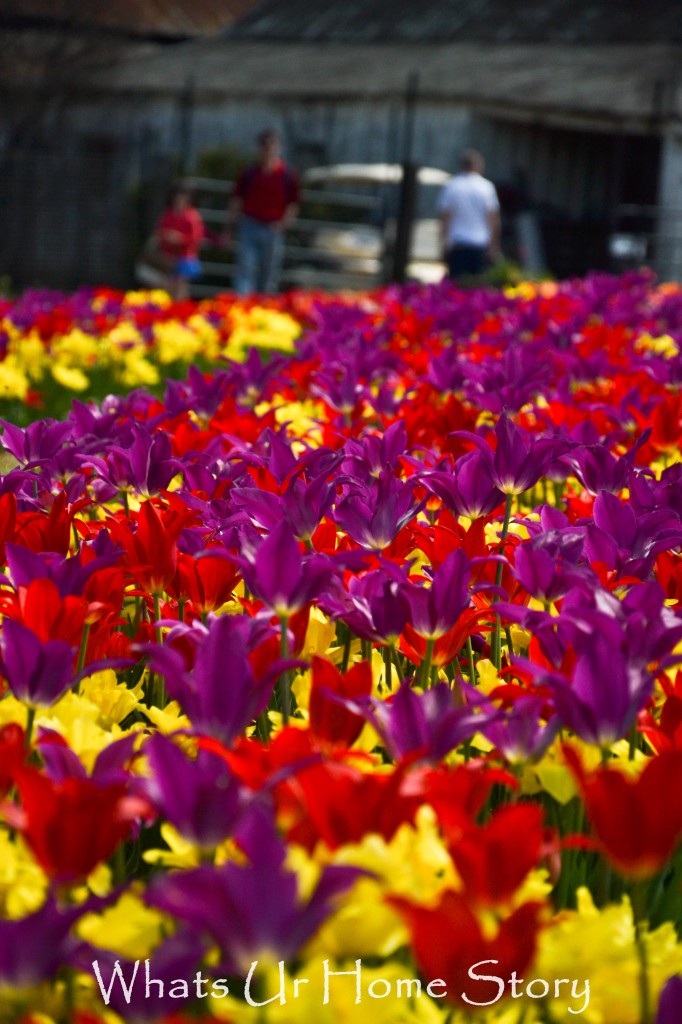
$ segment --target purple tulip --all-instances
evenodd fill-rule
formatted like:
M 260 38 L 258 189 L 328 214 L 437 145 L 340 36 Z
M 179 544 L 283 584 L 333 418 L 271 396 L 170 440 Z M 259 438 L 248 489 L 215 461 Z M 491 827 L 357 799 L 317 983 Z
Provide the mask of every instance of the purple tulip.
M 344 448 L 344 458 L 340 468 L 342 472 L 355 479 L 361 479 L 365 484 L 369 483 L 372 477 L 379 477 L 382 471 L 386 469 L 394 470 L 398 466 L 400 457 L 405 454 L 407 446 L 407 436 L 404 423 L 400 419 L 394 423 L 382 434 L 371 433 L 360 439 L 350 438 Z
M 414 483 L 402 481 L 395 477 L 391 470 L 383 470 L 370 487 L 359 482 L 337 503 L 333 516 L 337 526 L 347 533 L 361 546 L 376 551 L 381 551 L 391 544 L 403 526 L 416 516 L 426 504 L 425 500 L 418 502 L 414 497 Z
M 186 381 L 167 380 L 164 396 L 164 402 L 172 418 L 191 410 L 200 417 L 208 419 L 214 415 L 224 398 L 227 390 L 228 373 L 224 370 L 215 371 L 208 377 L 195 366 L 189 366 Z
M 621 601 L 606 591 L 576 587 L 565 597 L 558 618 L 540 612 L 518 611 L 518 606 L 498 605 L 503 615 L 532 628 L 545 654 L 559 669 L 570 647 L 576 659 L 569 677 L 528 662 L 522 663 L 536 678 L 550 689 L 560 719 L 583 740 L 604 747 L 626 736 L 652 692 L 656 672 L 677 662 L 673 650 L 682 637 L 682 621 L 664 605 L 664 595 L 657 583 L 644 583 L 632 588 Z
M 174 916 L 200 934 L 208 936 L 220 949 L 223 967 L 233 973 L 244 972 L 253 961 L 264 955 L 291 961 L 333 910 L 335 897 L 346 891 L 363 872 L 351 867 L 324 867 L 316 886 L 308 898 L 302 899 L 299 893 L 296 875 L 285 867 L 286 846 L 276 833 L 271 816 L 264 807 L 253 805 L 235 837 L 248 861 L 245 865 L 229 861 L 217 867 L 205 866 L 156 878 L 149 886 L 146 899 L 149 903 Z
M 58 422 L 51 419 L 45 419 L 31 424 L 24 429 L 16 426 L 5 420 L 0 420 L 3 431 L 1 442 L 2 446 L 15 457 L 22 467 L 29 468 L 47 465 L 57 454 L 72 433 L 72 425 L 68 422 Z
M 366 387 L 360 383 L 358 377 L 353 371 L 353 366 L 344 365 L 328 370 L 317 371 L 310 386 L 311 394 L 321 398 L 337 411 L 346 414 L 350 414 L 366 393 Z
M 489 461 L 480 451 L 476 450 L 462 456 L 456 461 L 452 473 L 440 469 L 424 473 L 421 477 L 422 482 L 441 499 L 445 507 L 457 514 L 474 519 L 490 513 L 504 501 L 504 495 L 493 483 Z
M 586 524 L 586 538 L 585 553 L 589 560 L 603 562 L 608 568 L 615 569 L 621 574 L 634 575 L 644 579 L 649 576 L 657 554 L 662 551 L 682 545 L 682 525 L 678 514 L 663 508 L 637 514 L 631 504 L 623 502 L 616 496 L 603 490 L 594 501 L 593 520 Z
M 293 475 L 282 495 L 252 487 L 241 487 L 233 493 L 233 506 L 243 510 L 254 526 L 271 531 L 284 519 L 298 540 L 309 540 L 322 519 L 329 511 L 336 495 L 336 485 L 328 480 L 325 475 L 320 474 L 309 481 L 304 480 L 301 475 Z
M 628 734 L 651 691 L 653 680 L 646 674 L 632 679 L 625 652 L 613 648 L 610 638 L 595 634 L 591 647 L 579 656 L 571 674 L 570 682 L 548 675 L 544 680 L 552 691 L 556 708 L 562 722 L 582 739 L 605 748 Z
M 322 473 L 305 482 L 300 476 L 294 476 L 282 496 L 282 512 L 298 540 L 309 540 L 322 519 L 329 513 L 336 496 L 336 484 L 327 478 L 327 474 Z
M 467 398 L 479 407 L 499 414 L 505 409 L 517 411 L 532 400 L 538 392 L 547 391 L 552 371 L 551 361 L 547 357 L 545 341 L 537 341 L 506 348 L 500 360 L 490 360 L 467 364 L 464 390 Z M 511 325 L 506 320 L 507 330 Z
M 559 438 L 544 437 L 529 440 L 507 415 L 503 414 L 499 419 L 495 428 L 497 445 L 494 451 L 480 436 L 464 431 L 458 431 L 453 435 L 467 438 L 479 448 L 487 464 L 493 484 L 504 494 L 509 495 L 520 494 L 532 487 L 546 472 L 551 463 L 569 447 L 568 442 Z
M 624 456 L 616 458 L 602 443 L 588 446 L 580 446 L 561 456 L 560 461 L 570 467 L 582 484 L 591 494 L 596 495 L 601 491 L 607 491 L 616 494 L 626 487 L 631 476 L 635 450 L 634 448 Z
M 199 750 L 195 759 L 190 758 L 171 740 L 158 733 L 148 740 L 143 750 L 152 771 L 144 786 L 146 794 L 166 820 L 170 822 L 184 838 L 200 847 L 213 848 L 234 831 L 241 810 L 242 800 L 241 786 L 223 759 L 209 751 Z
M 449 554 L 433 575 L 429 586 L 412 583 L 406 585 L 403 592 L 410 608 L 410 623 L 417 634 L 428 639 L 437 639 L 453 628 L 462 613 L 469 607 L 470 597 L 471 563 L 462 549 L 457 549 Z
M 271 383 L 274 379 L 276 388 L 276 375 L 282 371 L 286 372 L 286 361 L 283 356 L 270 354 L 266 362 L 257 348 L 251 348 L 244 363 L 232 363 L 225 377 L 225 393 L 234 395 L 236 400 L 245 407 L 251 408 L 260 399 L 268 397 L 271 393 Z
M 292 663 L 276 661 L 261 679 L 255 679 L 248 657 L 249 651 L 240 622 L 231 616 L 210 617 L 207 631 L 178 630 L 183 636 L 196 636 L 196 648 L 193 668 L 188 671 L 184 657 L 168 645 L 144 645 L 141 650 L 148 656 L 152 669 L 164 675 L 167 691 L 172 698 L 178 700 L 197 732 L 211 735 L 229 746 L 267 706 L 276 677 Z M 172 642 L 172 633 L 168 638 L 168 643 Z
M 426 378 L 438 391 L 445 394 L 461 391 L 465 383 L 470 364 L 464 361 L 461 351 L 459 346 L 449 345 L 439 354 L 430 360 Z
M 655 1024 L 678 1024 L 682 1019 L 682 975 L 677 974 L 668 979 L 661 992 Z
M 101 489 L 102 481 L 110 488 L 112 497 L 119 491 L 132 487 L 140 495 L 148 497 L 166 489 L 173 478 L 183 471 L 183 463 L 173 456 L 169 436 L 163 431 L 152 431 L 149 425 L 142 426 L 134 424 L 130 437 L 126 439 L 126 445 L 111 444 L 107 446 L 105 458 L 88 453 L 79 459 L 79 466 L 95 469 Z
M 101 908 L 112 902 L 113 896 L 105 900 L 90 899 L 74 907 L 63 909 L 58 907 L 54 896 L 50 894 L 41 908 L 37 911 L 19 919 L 8 920 L 0 919 L 0 988 L 4 985 L 18 989 L 30 987 L 53 977 L 60 968 L 74 963 L 75 959 L 85 945 L 72 934 L 72 928 L 76 921 L 87 913 Z
M 29 628 L 14 620 L 5 617 L 2 628 L 2 655 L 0 668 L 14 696 L 32 706 L 50 706 L 62 697 L 74 682 L 74 650 L 66 641 L 54 640 L 43 643 Z
M 581 557 L 585 543 L 583 530 L 569 529 L 543 532 L 531 540 L 517 546 L 514 555 L 513 574 L 531 596 L 539 600 L 553 602 L 565 595 L 569 589 L 580 581 L 588 579 L 593 575 L 587 566 L 578 567 L 577 563 Z
M 402 684 L 393 698 L 385 701 L 372 699 L 364 708 L 358 703 L 357 709 L 374 726 L 391 758 L 398 761 L 406 757 L 437 763 L 463 742 L 482 729 L 483 725 L 499 717 L 499 712 L 490 706 L 482 712 L 476 704 L 458 705 L 451 689 L 446 683 L 441 683 L 419 694 L 407 682 Z
M 539 761 L 543 756 L 559 731 L 561 721 L 557 715 L 552 715 L 547 723 L 542 721 L 547 703 L 544 699 L 532 696 L 518 699 L 509 711 L 499 712 L 497 718 L 481 723 L 479 731 L 490 741 L 509 763 L 516 764 Z M 480 691 L 474 691 L 473 695 L 481 699 Z M 469 693 L 471 688 L 464 684 L 465 692 Z M 483 700 L 482 708 L 489 702 Z M 490 704 L 490 711 L 494 710 L 494 706 Z
M 238 559 L 244 580 L 253 595 L 259 599 L 279 617 L 289 617 L 319 596 L 332 574 L 332 563 L 325 557 L 313 554 L 302 555 L 297 541 L 291 528 L 285 521 L 281 521 L 257 546 Z
M 280 432 L 275 432 L 268 428 L 263 431 L 255 450 L 250 448 L 240 456 L 247 464 L 263 467 L 282 485 L 286 480 L 298 467 L 298 462 L 291 448 L 291 442 L 284 431 Z
M 388 575 L 396 571 L 392 568 L 374 570 L 350 578 L 347 591 L 342 587 L 332 588 L 318 600 L 319 607 L 333 618 L 343 620 L 358 637 L 381 644 L 395 644 L 409 618 L 409 607 L 404 591 L 406 580 L 402 574 Z
M 72 439 L 77 442 L 80 451 L 100 451 L 110 443 L 121 443 L 124 437 L 129 435 L 129 424 L 119 416 L 119 411 L 106 400 L 101 406 L 97 406 L 92 403 L 86 404 L 74 399 L 67 419 L 72 425 Z
M 84 565 L 80 556 L 65 557 L 53 552 L 34 553 L 25 547 L 9 543 L 5 545 L 7 567 L 15 590 L 23 586 L 27 586 L 35 579 L 50 579 L 56 586 L 62 599 L 69 595 L 82 595 L 89 580 L 94 573 L 101 569 L 115 564 L 118 557 L 111 544 L 108 532 L 102 531 L 97 538 L 98 546 L 102 549 L 110 548 L 109 552 L 93 559 Z
M 234 488 L 231 496 L 233 508 L 239 509 L 242 513 L 244 521 L 251 523 L 256 529 L 271 532 L 283 520 L 284 514 L 282 497 L 276 493 L 255 487 L 245 487 Z
M 38 731 L 37 746 L 44 763 L 45 773 L 52 780 L 59 783 L 71 778 L 82 779 L 91 778 L 104 786 L 124 782 L 128 784 L 136 781 L 136 777 L 132 776 L 126 766 L 133 758 L 137 736 L 132 732 L 111 743 L 97 755 L 90 777 L 79 757 L 65 742 L 62 736 L 54 731 L 40 727 Z
M 131 485 L 141 495 L 148 497 L 166 489 L 171 481 L 182 469 L 182 463 L 172 456 L 170 437 L 163 431 L 148 432 L 136 426 L 133 432 L 134 440 L 127 450 L 110 449 L 128 461 L 129 469 L 126 473 L 127 478 L 119 482 L 119 486 Z

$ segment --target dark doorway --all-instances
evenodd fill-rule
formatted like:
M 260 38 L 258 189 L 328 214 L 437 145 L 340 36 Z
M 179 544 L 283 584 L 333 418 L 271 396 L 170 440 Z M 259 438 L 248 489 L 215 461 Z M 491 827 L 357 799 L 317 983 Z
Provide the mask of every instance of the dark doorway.
M 498 186 L 508 224 L 513 222 L 520 204 L 533 214 L 540 231 L 547 269 L 559 278 L 613 268 L 609 240 L 619 224 L 624 208 L 654 206 L 657 200 L 661 145 L 658 136 L 589 131 L 480 118 L 474 132 L 474 144 L 487 156 L 490 175 Z M 513 202 L 504 202 L 509 195 Z
M 614 180 L 616 184 L 615 194 L 615 204 L 654 205 L 657 201 L 659 172 L 661 149 L 661 139 L 654 135 L 645 136 L 619 135 L 614 138 Z

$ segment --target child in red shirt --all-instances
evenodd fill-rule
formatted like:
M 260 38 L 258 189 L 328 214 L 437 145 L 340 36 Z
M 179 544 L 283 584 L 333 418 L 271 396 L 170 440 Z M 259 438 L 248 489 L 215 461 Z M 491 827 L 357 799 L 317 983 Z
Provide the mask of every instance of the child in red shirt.
M 191 190 L 184 186 L 177 186 L 170 191 L 166 208 L 157 226 L 156 233 L 159 250 L 169 265 L 169 292 L 174 300 L 179 300 L 189 297 L 189 282 L 200 276 L 202 269 L 198 256 L 201 244 L 208 236 L 203 220 L 194 206 Z

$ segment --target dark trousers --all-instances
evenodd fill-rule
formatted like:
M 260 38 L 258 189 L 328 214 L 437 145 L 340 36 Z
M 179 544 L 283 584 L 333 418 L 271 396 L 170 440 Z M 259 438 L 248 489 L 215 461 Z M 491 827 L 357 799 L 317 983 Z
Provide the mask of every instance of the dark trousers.
M 450 249 L 447 254 L 448 276 L 453 279 L 465 276 L 481 274 L 488 266 L 487 250 L 482 247 L 457 244 Z

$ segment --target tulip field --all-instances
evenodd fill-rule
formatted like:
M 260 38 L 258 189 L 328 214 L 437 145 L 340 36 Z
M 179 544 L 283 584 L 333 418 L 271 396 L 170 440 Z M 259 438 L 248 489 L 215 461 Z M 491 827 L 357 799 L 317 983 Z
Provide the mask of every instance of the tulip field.
M 296 292 L 276 298 L 171 302 L 164 292 L 30 291 L 0 307 L 0 1024 L 218 1024 L 681 1024 L 682 1001 L 682 288 L 642 272 L 496 290 L 410 285 L 351 296 Z

